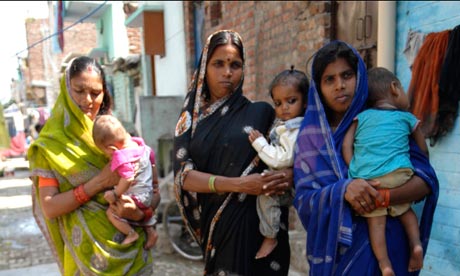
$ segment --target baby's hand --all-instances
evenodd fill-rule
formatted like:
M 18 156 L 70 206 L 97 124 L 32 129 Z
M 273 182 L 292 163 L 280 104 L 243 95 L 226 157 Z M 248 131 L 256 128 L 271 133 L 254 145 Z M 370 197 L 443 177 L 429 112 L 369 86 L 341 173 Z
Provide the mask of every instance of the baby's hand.
M 116 198 L 114 192 L 111 190 L 109 190 L 104 193 L 104 198 L 111 204 L 115 203 L 117 199 Z
M 257 130 L 251 130 L 249 134 L 249 139 L 252 144 L 258 137 L 264 136 Z

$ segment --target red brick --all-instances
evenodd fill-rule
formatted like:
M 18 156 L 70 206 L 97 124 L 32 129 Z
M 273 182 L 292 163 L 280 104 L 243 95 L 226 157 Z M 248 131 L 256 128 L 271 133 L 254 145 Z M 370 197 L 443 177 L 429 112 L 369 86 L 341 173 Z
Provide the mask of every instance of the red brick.
M 34 101 L 40 105 L 47 104 L 44 101 L 45 97 L 41 97 L 41 94 L 46 95 L 45 93 L 51 93 L 58 94 L 59 81 L 60 75 L 54 69 L 60 70 L 61 64 L 64 57 L 70 53 L 87 54 L 92 48 L 96 47 L 96 29 L 94 23 L 81 23 L 74 26 L 64 32 L 64 49 L 62 53 L 58 54 L 52 52 L 52 39 L 42 40 L 51 33 L 43 33 L 42 30 L 49 30 L 53 33 L 54 29 L 50 24 L 49 19 L 27 19 L 25 23 L 27 45 L 31 46 L 37 42 L 43 40 L 43 42 L 37 44 L 28 50 L 27 65 L 21 68 L 25 77 L 25 81 L 28 100 Z M 42 88 L 30 86 L 33 81 L 48 82 L 51 87 L 47 87 L 46 91 Z M 64 22 L 64 28 L 67 28 L 73 22 Z M 46 60 L 42 59 L 47 56 Z M 48 103 L 50 105 L 54 103 Z
M 244 93 L 252 99 L 271 101 L 267 93 L 267 87 L 275 75 L 281 71 L 289 68 L 291 64 L 300 70 L 306 71 L 306 62 L 310 57 L 329 37 L 323 37 L 329 35 L 330 25 L 329 5 L 324 2 L 300 1 L 222 1 L 222 17 L 218 26 L 212 27 L 210 23 L 209 11 L 206 12 L 203 30 L 206 37 L 215 30 L 223 28 L 236 30 L 242 36 L 246 51 L 246 59 Z M 189 1 L 184 1 L 184 12 L 187 45 L 193 45 L 193 10 Z M 194 48 L 187 48 L 188 72 L 192 71 L 194 52 Z M 207 6 L 210 1 L 204 1 L 203 5 Z

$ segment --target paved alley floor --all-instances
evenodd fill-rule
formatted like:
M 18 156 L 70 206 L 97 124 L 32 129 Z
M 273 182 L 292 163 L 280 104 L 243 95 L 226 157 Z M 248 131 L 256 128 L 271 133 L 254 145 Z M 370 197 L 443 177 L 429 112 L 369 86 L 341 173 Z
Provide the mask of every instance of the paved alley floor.
M 13 176 L 0 177 L 0 276 L 21 276 L 25 275 L 44 276 L 58 276 L 60 273 L 48 245 L 36 223 L 33 217 L 31 195 L 32 183 L 29 177 L 28 162 L 21 158 L 14 158 L 1 163 L 1 167 L 6 166 L 15 168 Z M 186 259 L 174 252 L 165 235 L 163 227 L 161 223 L 157 227 L 159 239 L 152 252 L 154 259 L 154 275 L 169 276 L 181 276 L 202 275 L 203 265 L 202 261 L 194 261 Z M 288 276 L 298 276 L 303 274 L 297 272 L 292 268 Z
M 16 168 L 13 176 L 0 177 L 0 276 L 17 276 L 21 275 L 48 276 L 55 276 L 60 275 L 59 271 L 48 245 L 36 223 L 33 217 L 31 194 L 32 183 L 29 177 L 28 162 L 21 158 L 16 158 L 8 160 L 0 165 Z M 176 276 L 201 275 L 203 264 L 199 261 L 190 261 L 172 252 L 167 253 L 161 252 L 166 248 L 165 243 L 165 238 L 161 231 L 162 227 L 159 227 L 160 239 L 164 240 L 158 243 L 162 248 L 154 248 L 152 253 L 154 257 L 154 275 Z

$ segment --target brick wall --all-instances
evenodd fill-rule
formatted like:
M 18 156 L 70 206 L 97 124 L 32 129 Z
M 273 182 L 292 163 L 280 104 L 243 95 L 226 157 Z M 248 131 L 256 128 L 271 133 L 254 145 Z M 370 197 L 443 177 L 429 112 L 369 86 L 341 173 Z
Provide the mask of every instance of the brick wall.
M 194 22 L 193 24 L 194 16 L 193 12 L 194 2 L 185 1 L 183 2 L 184 8 L 184 28 L 186 48 L 186 66 L 187 76 L 189 76 L 188 83 L 189 83 L 194 70 L 195 59 L 194 58 L 195 48 L 194 41 L 195 43 L 194 30 Z
M 129 45 L 129 54 L 141 54 L 141 28 L 137 27 L 136 28 L 130 27 L 126 27 L 128 37 Z M 131 16 L 138 8 L 138 3 L 131 3 L 126 1 L 123 6 L 123 10 L 125 14 L 125 20 Z
M 61 63 L 64 57 L 71 53 L 85 54 L 89 53 L 92 48 L 96 47 L 96 27 L 94 23 L 80 23 L 65 31 L 64 34 L 64 49 L 62 53 L 54 53 L 52 50 L 52 39 L 47 39 L 28 50 L 27 66 L 23 68 L 24 76 L 29 97 L 28 99 L 36 102 L 40 105 L 47 105 L 51 108 L 59 92 L 59 83 Z M 54 33 L 54 29 L 49 19 L 30 19 L 26 19 L 26 37 L 27 45 L 31 45 Z M 31 87 L 32 81 L 42 81 L 47 82 L 51 85 L 46 88 Z M 48 102 L 43 99 L 37 99 L 45 93 L 47 93 Z M 72 22 L 64 22 L 64 29 L 74 23 Z
M 140 28 L 133 28 L 127 27 L 127 32 L 129 43 L 129 54 L 141 54 L 141 41 L 140 37 L 141 33 Z
M 91 49 L 95 48 L 97 46 L 96 39 L 97 39 L 96 26 L 94 23 L 80 23 L 69 29 L 64 32 L 64 49 L 63 54 L 60 56 L 63 57 L 70 53 L 80 53 L 85 54 L 89 53 Z M 64 28 L 74 23 L 73 21 L 71 22 L 64 22 Z
M 238 32 L 242 37 L 246 52 L 246 61 L 244 91 L 245 95 L 252 100 L 263 100 L 271 102 L 268 92 L 268 85 L 275 75 L 285 69 L 289 69 L 292 64 L 299 70 L 307 71 L 307 61 L 313 53 L 329 40 L 331 21 L 329 2 L 325 1 L 203 1 L 205 17 L 203 36 L 203 44 L 208 35 L 219 29 L 232 29 Z M 187 49 L 187 71 L 190 77 L 193 72 L 195 61 L 193 10 L 196 3 L 192 1 L 184 1 L 184 13 Z
M 30 71 L 30 76 L 31 80 L 44 80 L 45 76 L 43 71 L 45 66 L 44 63 L 44 51 L 50 52 L 57 60 L 59 66 L 64 57 L 70 53 L 80 53 L 85 54 L 89 52 L 92 48 L 96 47 L 96 28 L 94 23 L 80 23 L 69 29 L 64 32 L 64 50 L 61 54 L 52 53 L 50 48 L 51 40 L 44 41 L 29 49 L 28 60 Z M 26 19 L 26 34 L 27 44 L 30 45 L 44 38 L 54 32 L 53 27 L 49 25 L 49 19 Z M 73 23 L 74 22 L 64 22 L 64 29 Z
M 44 69 L 43 60 L 43 54 L 42 56 L 43 48 L 43 44 L 40 43 L 33 47 L 28 50 L 28 60 L 27 64 L 29 70 L 25 76 L 29 81 L 36 80 L 43 80 L 44 76 L 43 67 Z M 41 30 L 43 25 L 47 26 L 47 19 L 26 19 L 26 34 L 27 45 L 31 45 L 36 42 L 44 38 L 44 36 Z

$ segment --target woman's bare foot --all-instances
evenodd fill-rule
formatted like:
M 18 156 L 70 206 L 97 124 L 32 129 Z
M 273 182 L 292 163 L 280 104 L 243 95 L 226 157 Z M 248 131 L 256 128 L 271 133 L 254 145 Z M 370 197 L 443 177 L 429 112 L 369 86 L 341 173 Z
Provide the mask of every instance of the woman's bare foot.
M 124 240 L 123 240 L 122 244 L 130 244 L 135 241 L 139 238 L 139 234 L 135 231 L 134 230 L 130 230 L 128 234 Z
M 147 235 L 147 239 L 144 246 L 144 249 L 147 250 L 151 249 L 156 243 L 158 238 L 158 234 L 154 228 L 152 227 L 146 227 L 144 228 Z
M 411 272 L 417 271 L 423 268 L 423 249 L 421 245 L 422 244 L 416 244 L 412 249 L 410 258 L 409 263 L 408 271 Z
M 269 255 L 274 249 L 277 245 L 277 243 L 278 243 L 276 238 L 265 238 L 260 248 L 257 253 L 255 258 L 258 259 L 263 258 Z

